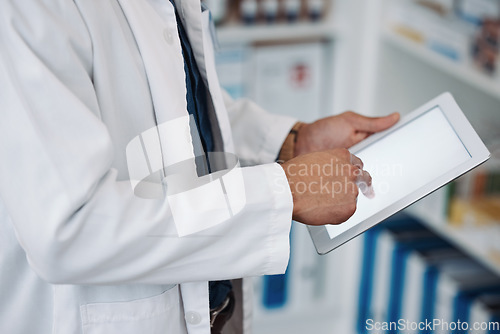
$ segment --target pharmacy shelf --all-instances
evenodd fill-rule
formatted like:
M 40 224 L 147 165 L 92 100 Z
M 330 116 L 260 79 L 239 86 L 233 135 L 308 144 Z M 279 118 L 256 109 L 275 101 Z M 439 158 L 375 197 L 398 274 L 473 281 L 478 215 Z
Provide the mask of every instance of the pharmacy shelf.
M 500 81 L 497 81 L 478 71 L 471 67 L 457 63 L 427 48 L 423 44 L 419 44 L 395 33 L 390 31 L 387 29 L 382 34 L 383 40 L 388 43 L 412 56 L 417 58 L 431 66 L 475 88 L 500 100 Z
M 243 25 L 237 24 L 229 24 L 217 27 L 217 31 L 218 39 L 220 44 L 251 44 L 257 42 L 284 41 L 289 41 L 307 39 L 325 39 L 330 40 L 334 38 L 336 34 L 336 28 L 330 21 L 323 22 L 313 22 L 288 24 L 284 23 L 270 24 Z
M 463 230 L 453 226 L 425 210 L 425 208 L 415 205 L 408 208 L 409 213 L 420 219 L 423 223 L 436 233 L 464 252 L 495 273 L 500 276 L 500 257 L 495 257 L 484 247 L 482 243 L 474 239 Z

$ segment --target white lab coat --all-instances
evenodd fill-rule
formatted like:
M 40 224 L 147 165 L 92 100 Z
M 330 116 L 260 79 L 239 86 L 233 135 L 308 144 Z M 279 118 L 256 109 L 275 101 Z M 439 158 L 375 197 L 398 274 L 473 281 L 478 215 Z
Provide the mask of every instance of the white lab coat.
M 163 199 L 143 199 L 133 195 L 128 178 L 125 147 L 136 136 L 159 123 L 187 115 L 182 55 L 173 8 L 167 0 L 4 0 L 0 4 L 0 254 L 0 333 L 19 334 L 74 333 L 99 334 L 209 333 L 208 294 L 207 281 L 283 273 L 288 263 L 292 200 L 283 170 L 273 162 L 294 119 L 268 115 L 251 103 L 231 101 L 221 92 L 215 72 L 211 36 L 208 29 L 208 13 L 201 13 L 199 0 L 175 0 L 184 21 L 202 76 L 207 80 L 227 152 L 234 152 L 247 163 L 261 165 L 242 169 L 246 203 L 239 214 L 216 226 L 186 237 L 178 237 L 168 202 Z M 165 149 L 162 158 L 168 162 L 170 149 L 184 145 L 190 136 L 180 137 L 175 133 L 161 133 L 160 140 Z

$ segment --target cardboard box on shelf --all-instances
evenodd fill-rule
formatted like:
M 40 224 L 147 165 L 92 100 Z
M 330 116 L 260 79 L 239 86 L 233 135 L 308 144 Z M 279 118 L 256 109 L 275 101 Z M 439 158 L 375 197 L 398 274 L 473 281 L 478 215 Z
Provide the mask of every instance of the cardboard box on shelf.
M 454 61 L 466 64 L 470 63 L 471 59 L 471 45 L 472 37 L 478 28 L 456 18 L 452 15 L 444 16 L 430 9 L 426 6 L 417 5 L 412 2 L 403 2 L 398 4 L 394 4 L 390 9 L 386 19 L 388 25 L 390 29 L 400 35 L 418 43 L 424 44 L 430 49 Z
M 492 75 L 497 74 L 500 60 L 500 19 L 484 19 L 482 23 L 481 27 L 474 39 L 472 49 L 472 53 L 474 60 L 475 67 L 483 72 Z
M 452 12 L 454 8 L 454 4 L 455 0 L 416 0 L 416 3 L 420 5 L 430 9 L 443 16 L 448 14 Z
M 483 334 L 496 333 L 500 332 L 500 293 L 486 293 L 477 297 L 471 306 L 470 311 L 470 322 L 475 323 L 482 324 L 479 328 L 474 331 L 475 334 Z
M 398 323 L 399 319 L 405 320 L 405 324 L 439 320 L 442 326 L 437 325 L 433 333 L 452 333 L 456 331 L 448 326 L 455 325 L 459 320 L 465 322 L 477 319 L 485 314 L 467 312 L 480 296 L 500 292 L 500 278 L 486 269 L 480 264 L 429 231 L 413 219 L 404 215 L 397 215 L 384 223 L 366 232 L 363 254 L 362 274 L 358 312 L 358 332 L 366 332 L 367 319 L 380 323 Z M 421 333 L 431 333 L 425 330 Z M 384 332 L 397 332 L 389 330 Z
M 457 16 L 466 21 L 479 26 L 486 19 L 496 19 L 500 18 L 500 2 L 497 0 L 457 0 L 456 3 L 456 10 Z
M 449 220 L 452 225 L 460 227 L 469 226 L 480 228 L 488 226 L 492 224 L 500 224 L 500 197 L 486 197 L 472 200 L 466 200 L 458 198 L 454 198 L 450 201 L 449 216 Z

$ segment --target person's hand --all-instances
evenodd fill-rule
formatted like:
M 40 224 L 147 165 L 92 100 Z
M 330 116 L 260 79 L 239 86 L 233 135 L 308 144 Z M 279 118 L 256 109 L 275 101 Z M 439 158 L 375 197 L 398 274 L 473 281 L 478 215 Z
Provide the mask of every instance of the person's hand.
M 304 154 L 338 148 L 348 148 L 370 136 L 371 134 L 382 131 L 391 127 L 399 120 L 399 113 L 394 113 L 385 117 L 370 118 L 350 111 L 342 114 L 321 119 L 313 123 L 303 125 L 299 130 L 297 134 L 294 152 L 295 157 Z
M 368 195 L 371 188 L 371 176 L 363 169 L 363 164 L 360 159 L 353 155 L 345 148 L 307 154 L 292 159 L 282 164 L 289 183 L 293 198 L 293 219 L 299 222 L 310 225 L 340 224 L 355 213 L 358 193 L 358 187 Z

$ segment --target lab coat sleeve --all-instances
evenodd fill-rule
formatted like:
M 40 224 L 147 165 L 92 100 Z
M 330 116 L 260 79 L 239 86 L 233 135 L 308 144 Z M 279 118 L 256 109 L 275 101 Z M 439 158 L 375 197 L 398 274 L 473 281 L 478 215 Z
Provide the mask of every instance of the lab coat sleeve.
M 234 141 L 236 153 L 241 160 L 247 165 L 253 165 L 274 162 L 277 158 L 281 147 L 286 137 L 293 126 L 297 121 L 296 119 L 288 116 L 271 114 L 265 111 L 255 103 L 245 98 L 236 100 L 233 100 L 226 91 L 223 91 L 225 105 L 229 115 Z
M 257 275 L 283 273 L 288 263 L 292 202 L 290 191 L 283 170 L 276 163 L 242 169 L 246 200 L 244 207 L 237 215 L 208 230 L 184 237 L 178 237 L 168 201 L 144 199 L 134 196 L 128 181 L 116 181 L 116 171 L 112 169 L 113 144 L 102 120 L 92 80 L 92 42 L 75 2 L 67 0 L 5 0 L 0 3 L 0 96 L 2 115 L 0 123 L 0 204 L 6 207 L 20 243 L 32 267 L 42 278 L 54 283 L 77 284 L 102 284 L 135 283 L 165 284 L 225 279 Z M 211 199 L 208 193 L 205 200 L 209 204 Z

